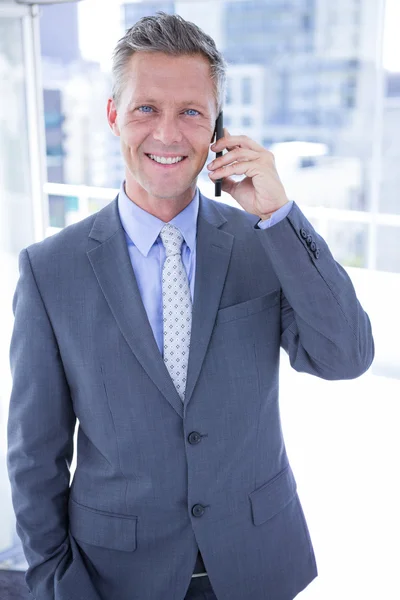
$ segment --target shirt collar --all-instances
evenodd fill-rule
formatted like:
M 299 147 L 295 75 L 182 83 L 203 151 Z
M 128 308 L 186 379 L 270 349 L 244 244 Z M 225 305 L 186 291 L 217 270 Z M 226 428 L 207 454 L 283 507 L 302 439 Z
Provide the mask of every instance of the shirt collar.
M 122 181 L 118 197 L 118 209 L 122 225 L 126 233 L 132 242 L 144 256 L 147 256 L 151 248 L 157 239 L 161 230 L 165 223 L 157 217 L 149 213 L 140 207 L 128 198 L 125 192 L 125 181 Z M 187 207 L 172 219 L 170 223 L 177 227 L 182 234 L 191 252 L 194 250 L 196 239 L 196 230 L 199 202 L 199 190 L 196 186 L 196 191 L 192 200 Z

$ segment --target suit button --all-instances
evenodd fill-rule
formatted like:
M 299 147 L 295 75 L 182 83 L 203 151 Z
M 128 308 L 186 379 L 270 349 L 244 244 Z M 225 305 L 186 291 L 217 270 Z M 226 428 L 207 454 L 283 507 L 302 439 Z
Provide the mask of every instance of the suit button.
M 191 432 L 188 437 L 188 440 L 190 444 L 196 444 L 200 442 L 201 440 L 201 435 L 197 432 Z
M 192 507 L 192 512 L 193 516 L 198 517 L 200 517 L 204 515 L 205 509 L 201 504 L 197 504 Z
M 307 233 L 305 229 L 303 228 L 301 228 L 300 233 L 302 237 L 302 238 L 306 239 L 307 237 Z
M 315 258 L 318 259 L 320 255 L 320 250 L 318 249 L 317 248 L 314 254 Z
M 316 244 L 314 243 L 316 242 L 312 242 L 310 246 L 311 251 L 315 252 L 315 251 L 317 248 Z
M 312 236 L 310 235 L 308 235 L 306 239 L 307 246 L 308 245 L 310 246 L 313 241 Z

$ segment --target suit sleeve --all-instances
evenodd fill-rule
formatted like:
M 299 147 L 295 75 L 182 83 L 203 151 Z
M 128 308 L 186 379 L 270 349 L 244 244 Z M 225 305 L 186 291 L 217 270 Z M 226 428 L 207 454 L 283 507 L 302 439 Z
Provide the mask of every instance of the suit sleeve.
M 325 241 L 318 234 L 294 201 L 286 218 L 265 230 L 255 227 L 255 231 L 270 260 L 281 285 L 281 345 L 289 355 L 290 364 L 296 371 L 312 374 L 328 380 L 353 379 L 363 374 L 370 366 L 374 357 L 374 344 L 370 320 L 357 298 L 352 282 L 344 269 L 334 259 Z
M 18 534 L 21 539 L 25 555 L 29 566 L 26 576 L 28 587 L 37 600 L 52 600 L 54 596 L 54 574 L 69 558 L 70 549 L 68 534 L 68 504 L 70 469 L 73 452 L 73 436 L 76 418 L 74 414 L 69 390 L 54 333 L 33 273 L 27 249 L 20 252 L 19 261 L 20 275 L 13 301 L 13 310 L 15 318 L 10 348 L 10 363 L 13 382 L 10 401 L 8 424 L 8 448 L 7 463 Z
M 290 211 L 294 201 L 290 201 L 284 205 L 284 206 L 277 210 L 272 214 L 268 220 L 263 221 L 260 219 L 256 225 L 261 229 L 266 229 L 272 227 L 278 223 L 285 218 Z

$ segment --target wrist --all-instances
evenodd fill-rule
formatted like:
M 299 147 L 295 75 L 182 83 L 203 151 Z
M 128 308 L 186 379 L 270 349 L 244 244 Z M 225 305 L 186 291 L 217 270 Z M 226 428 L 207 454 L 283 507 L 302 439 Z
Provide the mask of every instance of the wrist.
M 267 213 L 259 215 L 258 215 L 261 221 L 266 221 L 270 219 L 271 217 L 276 211 L 272 211 L 271 213 Z
M 286 201 L 288 202 L 286 202 L 279 207 L 273 211 L 259 215 L 258 215 L 261 221 L 265 221 L 270 219 L 273 214 L 279 210 L 284 206 L 289 203 L 289 200 Z

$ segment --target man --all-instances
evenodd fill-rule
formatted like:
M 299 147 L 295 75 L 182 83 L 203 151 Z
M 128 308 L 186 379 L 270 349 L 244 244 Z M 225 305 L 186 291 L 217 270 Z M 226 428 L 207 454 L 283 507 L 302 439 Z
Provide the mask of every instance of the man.
M 162 13 L 139 21 L 118 43 L 114 56 L 114 88 L 107 106 L 108 123 L 119 138 L 127 173 L 117 198 L 98 213 L 21 252 L 19 281 L 14 300 L 15 325 L 11 345 L 13 387 L 10 407 L 8 465 L 18 529 L 29 565 L 26 578 L 35 600 L 241 600 L 291 600 L 318 575 L 313 550 L 281 432 L 278 402 L 279 346 L 287 350 L 293 368 L 328 380 L 357 378 L 369 368 L 375 354 L 370 322 L 358 301 L 350 279 L 296 204 L 288 200 L 270 152 L 246 136 L 231 136 L 227 130 L 211 151 L 227 151 L 209 166 L 211 181 L 223 177 L 222 187 L 244 210 L 204 198 L 195 185 L 206 160 L 223 100 L 225 64 L 212 39 L 194 25 L 178 17 Z M 75 420 L 79 420 L 77 466 L 70 489 L 69 480 Z M 246 175 L 242 181 L 234 181 L 232 175 Z

